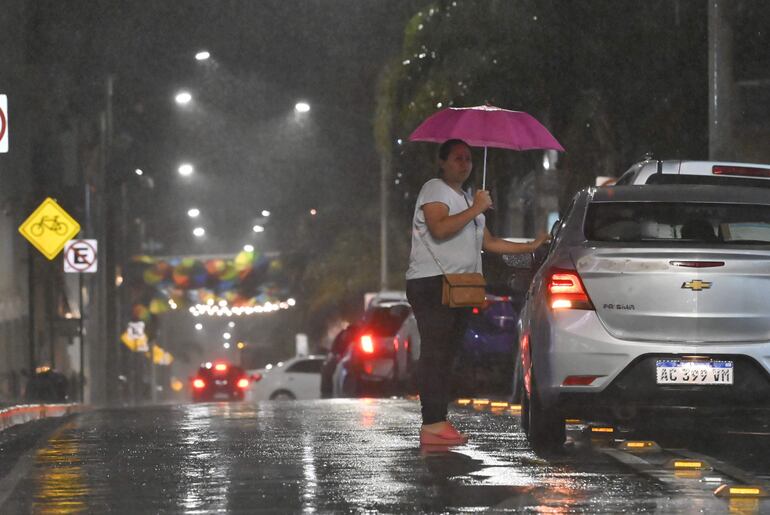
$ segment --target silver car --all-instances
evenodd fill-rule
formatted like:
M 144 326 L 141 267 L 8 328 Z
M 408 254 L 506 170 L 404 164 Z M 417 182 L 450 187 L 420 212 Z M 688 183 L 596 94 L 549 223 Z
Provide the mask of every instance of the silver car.
M 565 440 L 565 417 L 610 422 L 633 420 L 654 410 L 669 409 L 676 416 L 728 409 L 751 410 L 770 406 L 770 196 L 765 188 L 730 188 L 710 186 L 621 186 L 612 188 L 586 189 L 576 195 L 563 221 L 556 226 L 550 250 L 533 278 L 520 319 L 520 360 L 515 380 L 522 396 L 522 424 L 534 448 L 548 449 L 560 446 Z

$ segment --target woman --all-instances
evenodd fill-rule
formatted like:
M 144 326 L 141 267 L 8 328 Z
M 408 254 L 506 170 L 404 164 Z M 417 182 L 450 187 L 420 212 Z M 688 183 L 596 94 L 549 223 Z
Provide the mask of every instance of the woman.
M 450 371 L 465 332 L 471 308 L 451 308 L 442 304 L 442 273 L 481 272 L 481 250 L 502 254 L 533 252 L 547 237 L 543 236 L 531 243 L 519 244 L 493 237 L 485 227 L 484 213 L 492 204 L 489 192 L 484 190 L 477 191 L 472 197 L 462 189 L 472 171 L 471 150 L 465 142 L 456 139 L 446 141 L 439 149 L 439 175 L 424 185 L 418 195 L 413 220 L 412 244 L 407 279 L 407 297 L 413 309 L 421 339 L 421 349 L 418 367 L 419 376 L 418 383 L 422 412 L 421 445 L 455 445 L 467 442 L 467 436 L 459 432 L 446 418 L 450 400 Z

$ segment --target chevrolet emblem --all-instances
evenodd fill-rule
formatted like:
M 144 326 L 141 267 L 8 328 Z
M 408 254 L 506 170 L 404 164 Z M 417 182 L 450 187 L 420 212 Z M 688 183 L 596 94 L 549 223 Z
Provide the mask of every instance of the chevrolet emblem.
M 712 283 L 699 280 L 698 279 L 683 283 L 681 287 L 683 289 L 690 289 L 694 291 L 700 291 L 706 289 L 710 289 Z

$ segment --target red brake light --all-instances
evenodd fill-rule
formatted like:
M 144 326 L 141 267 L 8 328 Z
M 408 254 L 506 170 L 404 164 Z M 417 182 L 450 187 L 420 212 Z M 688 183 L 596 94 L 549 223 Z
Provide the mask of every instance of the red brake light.
M 200 389 L 205 387 L 205 383 L 202 379 L 196 378 L 193 382 L 193 387 L 197 389 Z
M 770 178 L 770 169 L 738 166 L 732 166 L 716 165 L 712 167 L 712 174 L 717 175 L 741 176 L 760 177 L 766 177 Z
M 576 271 L 572 270 L 552 270 L 548 282 L 548 303 L 550 308 L 554 310 L 561 309 L 574 309 L 593 310 L 594 308 Z
M 480 313 L 480 311 L 478 307 L 474 307 L 472 310 L 472 312 L 475 316 L 476 315 Z
M 238 387 L 243 389 L 248 388 L 249 384 L 249 380 L 246 378 L 242 378 L 238 380 L 237 385 Z
M 361 350 L 365 353 L 370 354 L 374 352 L 374 344 L 373 339 L 371 335 L 362 335 L 360 339 L 360 346 Z
M 223 372 L 227 370 L 227 364 L 223 363 L 217 363 L 215 366 L 215 370 L 219 372 Z

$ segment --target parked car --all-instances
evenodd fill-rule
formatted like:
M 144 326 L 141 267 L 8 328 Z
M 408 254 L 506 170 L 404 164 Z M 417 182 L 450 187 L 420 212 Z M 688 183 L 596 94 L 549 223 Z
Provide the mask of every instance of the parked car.
M 400 340 L 397 335 L 411 314 L 411 309 L 407 302 L 383 302 L 369 309 L 360 322 L 356 336 L 337 365 L 333 378 L 333 396 L 338 397 L 351 397 L 381 395 L 392 395 L 400 393 L 400 388 L 409 379 L 405 376 L 413 369 L 409 364 L 412 355 L 410 348 L 414 341 L 414 337 L 405 336 Z M 403 369 L 398 363 L 404 364 Z
M 325 356 L 321 355 L 312 355 L 303 357 L 295 357 L 286 361 L 250 372 L 253 381 L 247 393 L 247 400 L 253 401 L 268 400 L 301 400 L 318 399 L 320 395 L 321 369 Z
M 664 161 L 649 159 L 634 164 L 615 182 L 615 186 L 628 185 L 659 184 L 693 184 L 762 187 L 770 187 L 770 165 L 711 161 L 668 160 Z
M 519 311 L 523 302 L 523 296 L 499 295 L 487 293 L 484 305 L 479 308 L 473 308 L 458 361 L 458 394 L 463 396 L 474 395 L 501 395 L 506 396 L 511 394 L 511 381 L 518 345 L 518 331 L 517 324 Z
M 200 402 L 216 400 L 243 400 L 245 391 L 249 386 L 249 377 L 242 368 L 223 361 L 209 362 L 202 364 L 195 375 L 191 378 L 192 392 L 192 398 L 194 402 Z
M 674 418 L 706 413 L 752 411 L 770 406 L 770 251 L 770 197 L 763 188 L 684 186 L 623 186 L 584 190 L 577 194 L 558 228 L 547 257 L 536 273 L 520 318 L 520 357 L 516 385 L 522 392 L 522 425 L 535 448 L 550 449 L 560 446 L 565 438 L 565 417 L 631 424 L 665 409 Z

